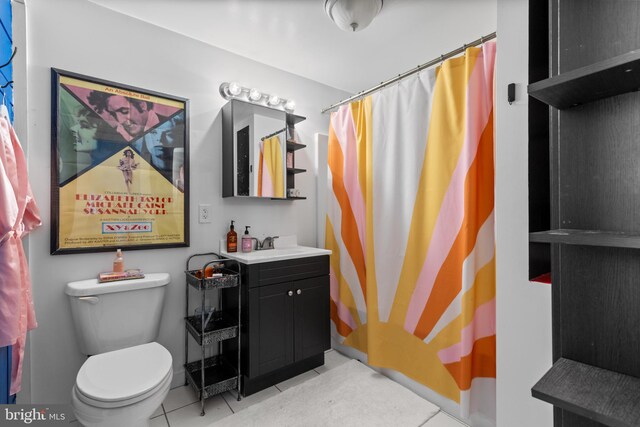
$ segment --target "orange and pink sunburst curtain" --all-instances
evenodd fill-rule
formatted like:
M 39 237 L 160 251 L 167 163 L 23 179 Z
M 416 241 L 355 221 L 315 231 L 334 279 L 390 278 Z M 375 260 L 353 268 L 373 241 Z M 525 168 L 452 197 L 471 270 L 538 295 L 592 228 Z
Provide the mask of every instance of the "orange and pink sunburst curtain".
M 332 115 L 329 133 L 329 193 L 326 230 L 326 247 L 331 250 L 331 314 L 334 339 L 367 354 L 369 364 L 395 370 L 422 384 L 459 408 L 459 415 L 465 418 L 477 413 L 492 420 L 495 416 L 496 335 L 495 330 L 494 163 L 493 92 L 496 42 L 489 42 L 480 47 L 467 49 L 464 56 L 445 61 L 438 69 L 426 70 L 359 101 L 342 107 Z

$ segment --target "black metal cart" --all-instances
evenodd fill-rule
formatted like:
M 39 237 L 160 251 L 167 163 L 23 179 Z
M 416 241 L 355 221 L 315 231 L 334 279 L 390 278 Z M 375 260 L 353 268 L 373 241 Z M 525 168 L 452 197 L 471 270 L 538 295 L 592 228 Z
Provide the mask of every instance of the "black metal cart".
M 191 384 L 199 394 L 202 410 L 201 415 L 205 415 L 204 400 L 210 397 L 235 388 L 237 395 L 237 400 L 241 400 L 240 387 L 241 368 L 240 364 L 241 294 L 240 290 L 241 278 L 241 266 L 237 261 L 222 257 L 214 252 L 209 253 L 195 254 L 187 258 L 186 267 L 185 324 L 187 333 L 185 333 L 185 385 Z M 237 288 L 238 300 L 237 309 L 225 310 L 220 293 L 230 288 Z M 201 304 L 199 313 L 189 313 L 189 287 L 200 291 Z M 223 354 L 222 341 L 237 338 L 237 353 L 231 361 Z M 200 360 L 189 362 L 188 334 L 195 340 L 201 348 Z M 218 292 L 217 308 L 206 307 L 206 293 L 210 289 Z M 196 257 L 209 257 L 200 270 L 190 270 L 190 261 Z M 218 343 L 218 353 L 209 357 L 204 356 L 207 345 Z M 215 277 L 205 277 L 205 272 L 212 268 Z

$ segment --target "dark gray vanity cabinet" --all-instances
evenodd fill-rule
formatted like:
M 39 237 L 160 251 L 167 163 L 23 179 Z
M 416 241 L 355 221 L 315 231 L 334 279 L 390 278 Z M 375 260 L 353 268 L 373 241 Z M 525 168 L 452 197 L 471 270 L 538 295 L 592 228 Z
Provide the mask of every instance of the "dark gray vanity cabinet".
M 329 347 L 329 294 L 328 277 L 315 277 L 306 279 L 264 286 L 249 290 L 249 327 L 254 330 L 249 337 L 249 354 L 250 362 L 248 367 L 250 376 L 260 376 L 321 353 Z
M 324 351 L 330 348 L 329 263 L 329 255 L 254 264 L 243 265 L 242 291 L 243 295 L 242 319 L 243 331 L 241 339 L 243 380 L 242 385 L 243 395 L 249 395 L 306 371 L 324 364 Z

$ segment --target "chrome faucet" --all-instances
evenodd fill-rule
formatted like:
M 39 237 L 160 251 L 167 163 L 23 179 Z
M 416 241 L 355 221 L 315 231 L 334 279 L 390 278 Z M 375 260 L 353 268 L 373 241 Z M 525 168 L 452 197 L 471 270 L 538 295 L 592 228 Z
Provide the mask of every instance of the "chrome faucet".
M 280 236 L 267 236 L 269 237 L 265 237 L 263 241 L 261 243 L 257 238 L 256 241 L 256 250 L 261 250 L 274 249 L 274 240 Z

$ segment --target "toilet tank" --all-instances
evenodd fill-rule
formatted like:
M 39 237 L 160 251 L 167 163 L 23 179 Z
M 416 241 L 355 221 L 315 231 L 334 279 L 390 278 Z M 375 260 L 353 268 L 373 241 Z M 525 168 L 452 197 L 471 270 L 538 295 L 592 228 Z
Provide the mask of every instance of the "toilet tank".
M 145 274 L 145 278 L 105 283 L 98 283 L 97 279 L 93 279 L 68 283 L 65 290 L 70 300 L 72 316 L 81 352 L 87 355 L 93 355 L 155 341 L 157 337 L 162 314 L 165 290 L 170 281 L 170 275 L 166 273 Z

